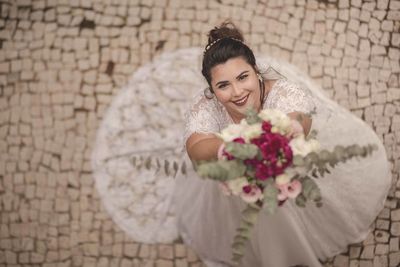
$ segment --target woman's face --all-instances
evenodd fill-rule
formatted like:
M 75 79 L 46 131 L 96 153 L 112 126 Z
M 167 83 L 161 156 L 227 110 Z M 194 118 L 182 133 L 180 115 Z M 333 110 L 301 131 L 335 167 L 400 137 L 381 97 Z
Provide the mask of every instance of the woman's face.
M 211 70 L 211 84 L 214 92 L 218 100 L 226 109 L 234 121 L 238 122 L 245 117 L 247 110 L 251 107 L 258 111 L 260 107 L 260 87 L 258 77 L 253 67 L 246 62 L 246 60 L 241 57 L 237 57 L 228 60 L 224 63 L 214 66 Z

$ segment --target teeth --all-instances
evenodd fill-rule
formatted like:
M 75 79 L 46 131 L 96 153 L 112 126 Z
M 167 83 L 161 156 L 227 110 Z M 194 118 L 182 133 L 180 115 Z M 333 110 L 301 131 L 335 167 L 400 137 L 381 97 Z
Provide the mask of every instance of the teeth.
M 245 97 L 240 100 L 236 101 L 235 102 L 235 103 L 240 104 L 244 103 L 246 101 L 247 97 L 246 95 Z

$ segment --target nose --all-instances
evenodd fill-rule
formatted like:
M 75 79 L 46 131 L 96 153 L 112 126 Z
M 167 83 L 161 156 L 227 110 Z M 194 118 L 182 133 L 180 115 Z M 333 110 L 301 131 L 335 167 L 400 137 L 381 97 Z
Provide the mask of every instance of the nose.
M 241 89 L 239 84 L 233 83 L 232 84 L 232 88 L 233 96 L 238 97 L 236 96 L 241 96 L 242 89 Z

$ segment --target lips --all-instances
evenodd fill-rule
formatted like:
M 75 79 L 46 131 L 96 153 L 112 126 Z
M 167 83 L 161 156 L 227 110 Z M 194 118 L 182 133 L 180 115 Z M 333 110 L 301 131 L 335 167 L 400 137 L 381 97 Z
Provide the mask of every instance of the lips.
M 235 105 L 240 106 L 241 106 L 245 105 L 248 99 L 249 95 L 249 94 L 245 96 L 244 97 L 239 99 L 235 101 L 232 101 Z

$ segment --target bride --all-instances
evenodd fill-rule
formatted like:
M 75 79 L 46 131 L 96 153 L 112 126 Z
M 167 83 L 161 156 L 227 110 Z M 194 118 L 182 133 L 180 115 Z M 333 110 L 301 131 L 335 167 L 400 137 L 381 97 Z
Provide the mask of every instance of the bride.
M 288 114 L 292 119 L 297 120 L 305 134 L 315 129 L 318 133 L 317 138 L 323 149 L 332 149 L 335 145 L 376 144 L 379 149 L 363 160 L 354 159 L 336 166 L 331 173 L 316 181 L 321 190 L 323 206 L 319 209 L 313 204 L 301 209 L 289 200 L 272 216 L 262 213 L 252 231 L 252 236 L 246 248 L 242 266 L 287 267 L 296 265 L 321 266 L 320 262 L 346 250 L 348 244 L 362 242 L 369 232 L 369 227 L 383 207 L 391 182 L 391 176 L 384 148 L 379 139 L 368 125 L 323 95 L 319 89 L 289 66 L 282 67 L 282 76 L 272 68 L 264 68 L 262 55 L 256 59 L 252 51 L 246 44 L 240 31 L 231 23 L 224 23 L 209 32 L 208 44 L 203 52 L 192 48 L 168 53 L 137 71 L 130 82 L 115 98 L 100 126 L 92 156 L 92 164 L 97 188 L 107 211 L 116 223 L 136 241 L 145 243 L 172 242 L 179 234 L 209 267 L 231 266 L 231 245 L 239 223 L 241 211 L 245 206 L 241 199 L 223 195 L 216 181 L 201 179 L 194 171 L 188 168 L 187 174 L 180 174 L 175 179 L 147 169 L 134 167 L 131 160 L 131 153 L 147 152 L 170 159 L 174 156 L 182 155 L 179 143 L 183 135 L 186 161 L 216 158 L 221 142 L 215 135 L 228 125 L 240 121 L 248 107 L 278 109 Z M 195 62 L 201 52 L 202 72 L 208 85 L 207 89 L 198 92 L 186 114 L 184 135 L 180 127 L 183 108 L 193 91 L 204 87 Z
M 273 215 L 261 214 L 246 248 L 242 266 L 285 267 L 299 265 L 314 267 L 321 266 L 321 261 L 345 250 L 348 244 L 362 241 L 366 236 L 370 225 L 382 208 L 391 182 L 391 178 L 384 148 L 375 134 L 363 123 L 336 105 L 328 105 L 319 99 L 318 94 L 289 81 L 272 70 L 262 73 L 258 67 L 252 51 L 245 43 L 242 34 L 232 23 L 226 22 L 209 32 L 208 44 L 203 52 L 202 73 L 209 86 L 205 91 L 198 94 L 186 116 L 186 123 L 184 141 L 188 157 L 192 160 L 205 160 L 216 159 L 222 140 L 215 135 L 229 124 L 238 122 L 245 117 L 245 112 L 250 106 L 259 110 L 266 108 L 281 110 L 294 120 L 298 121 L 306 135 L 314 128 L 318 133 L 317 138 L 323 148 L 330 149 L 336 145 L 365 144 L 372 143 L 379 144 L 379 150 L 370 157 L 362 160 L 353 160 L 338 166 L 328 175 L 316 181 L 320 188 L 324 203 L 321 209 L 309 204 L 306 208 L 297 207 L 293 202 L 288 202 Z M 231 266 L 231 245 L 240 221 L 240 212 L 246 205 L 238 198 L 225 196 L 219 188 L 217 182 L 200 178 L 192 171 L 188 176 L 179 176 L 175 186 L 175 210 L 178 222 L 178 229 L 185 242 L 193 248 L 208 266 Z

